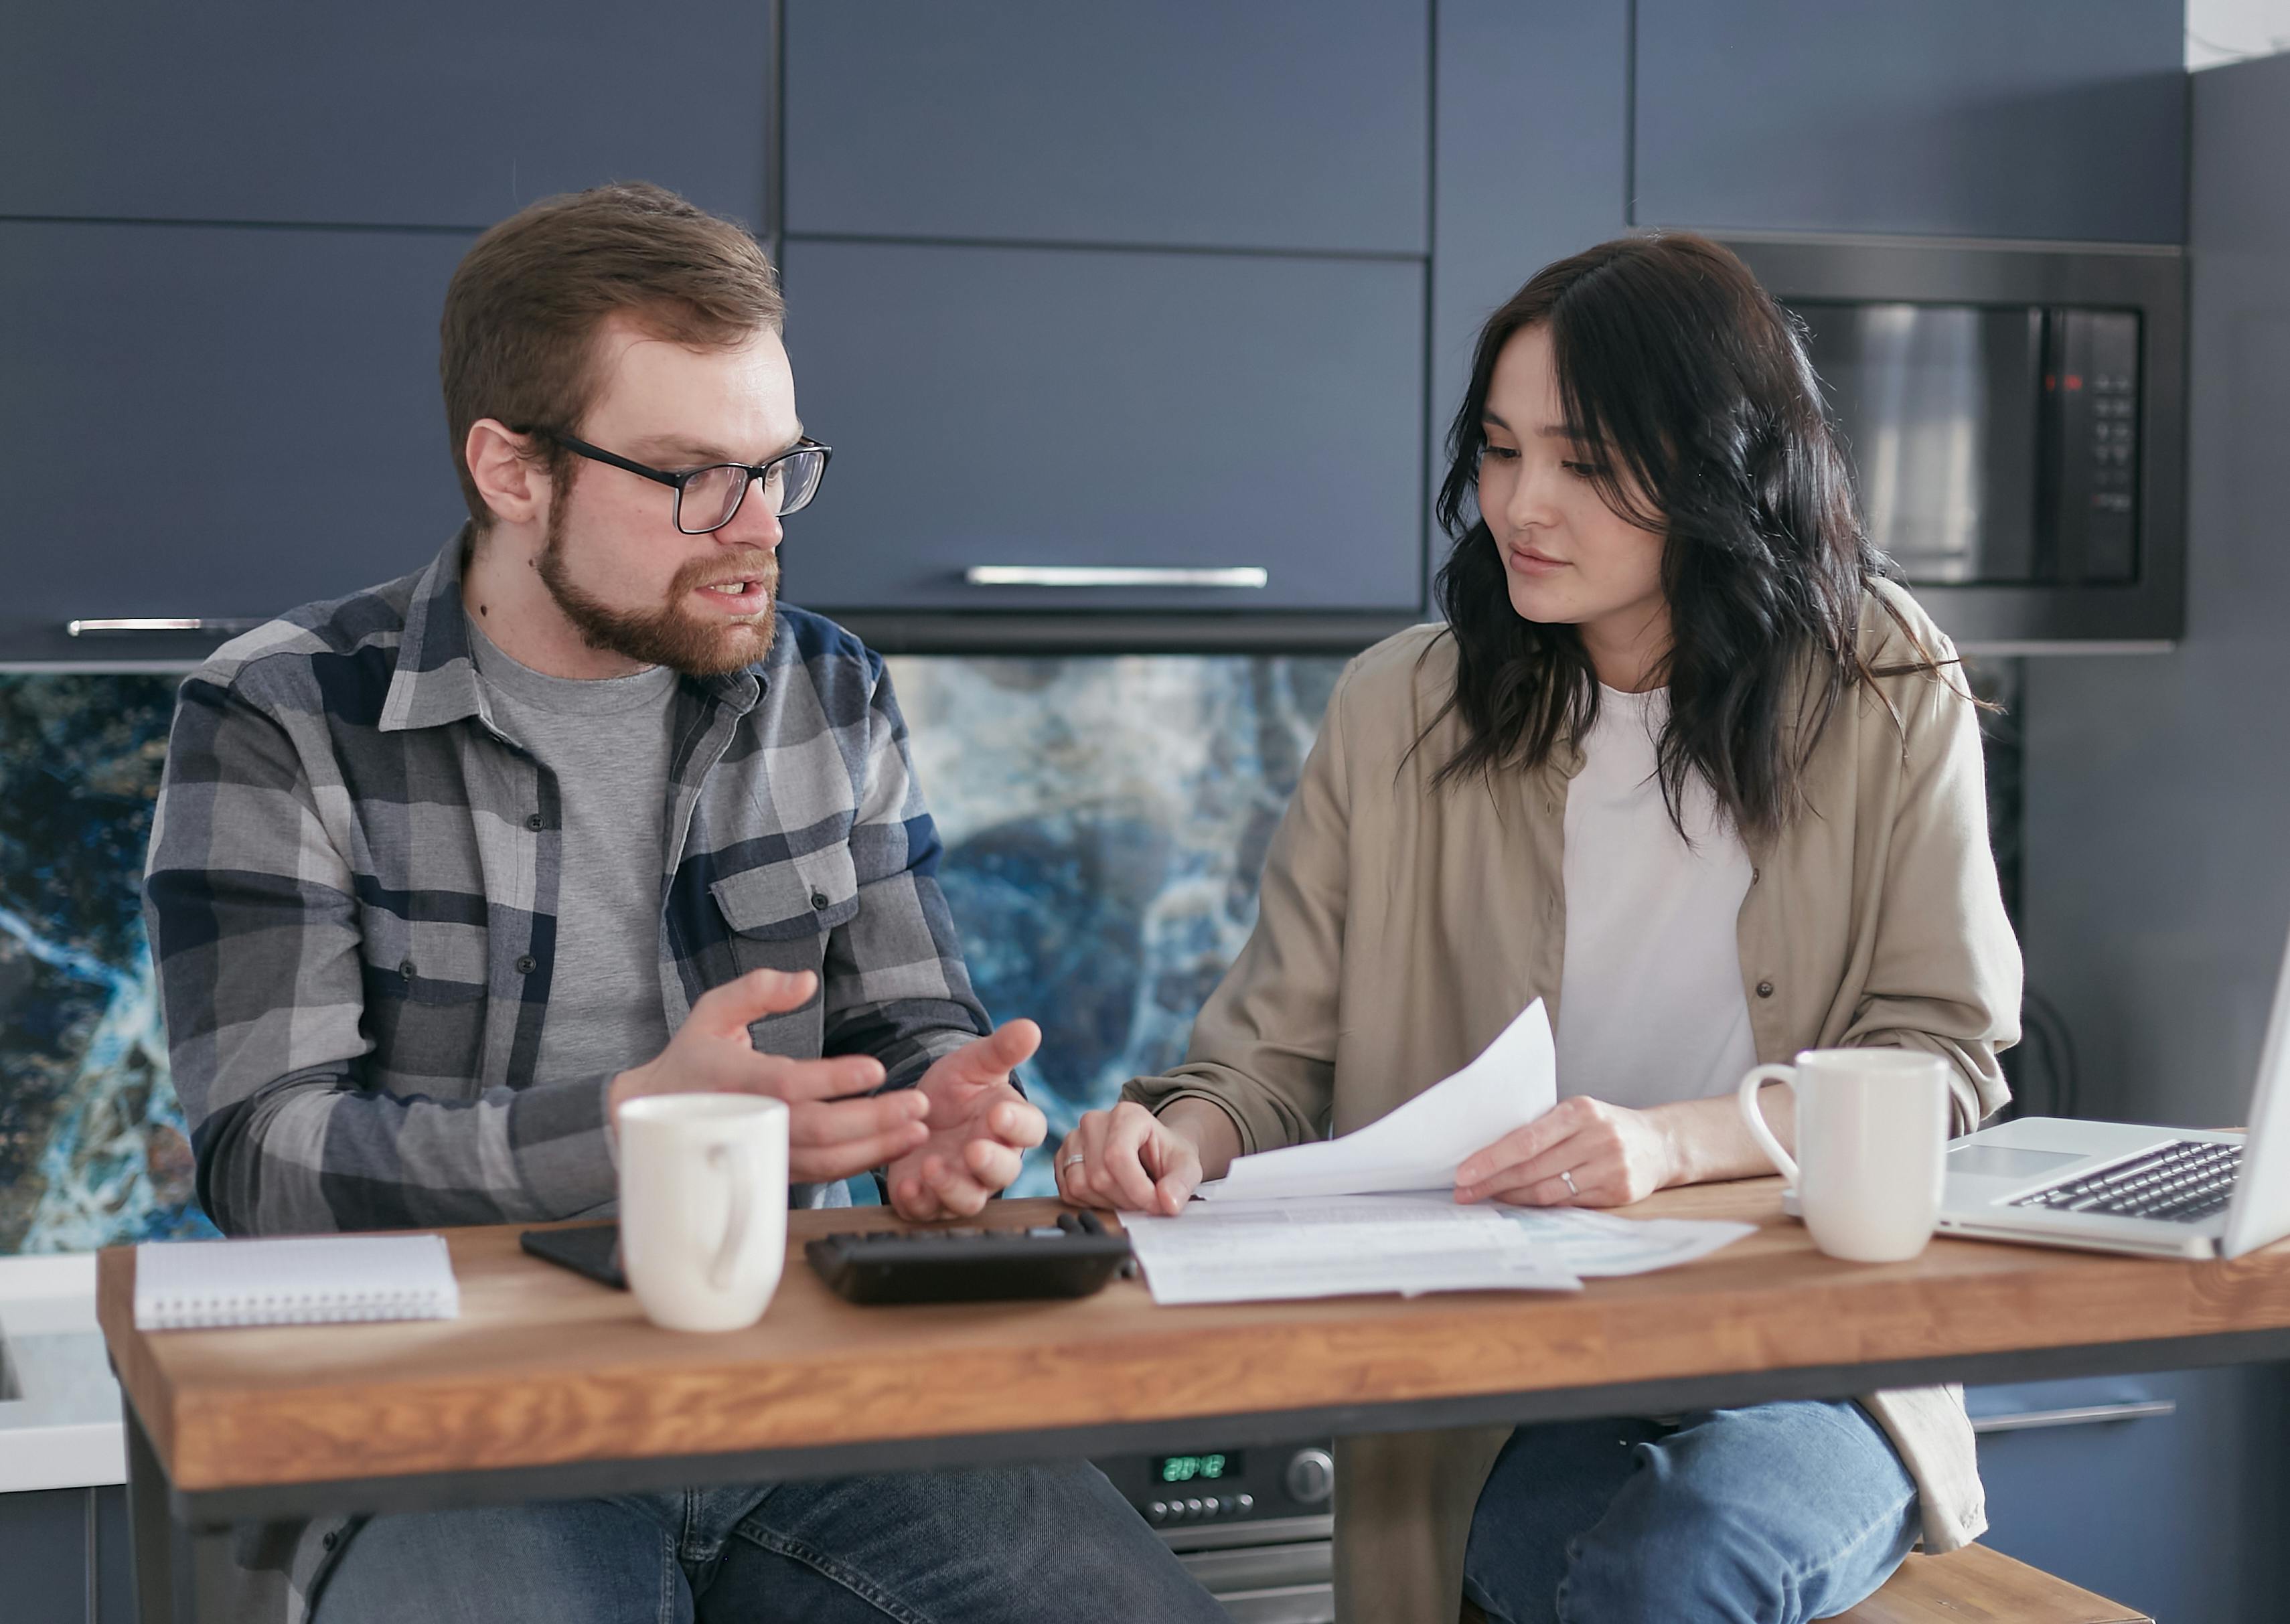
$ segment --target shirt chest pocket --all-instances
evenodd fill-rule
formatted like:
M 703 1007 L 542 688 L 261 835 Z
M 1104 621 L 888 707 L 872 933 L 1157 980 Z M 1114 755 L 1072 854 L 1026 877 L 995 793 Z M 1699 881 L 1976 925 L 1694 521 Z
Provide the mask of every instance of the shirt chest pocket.
M 783 860 L 741 870 L 714 881 L 709 888 L 735 938 L 758 942 L 811 942 L 854 917 L 859 909 L 856 874 L 848 846 L 840 844 Z M 775 957 L 757 960 L 779 968 Z

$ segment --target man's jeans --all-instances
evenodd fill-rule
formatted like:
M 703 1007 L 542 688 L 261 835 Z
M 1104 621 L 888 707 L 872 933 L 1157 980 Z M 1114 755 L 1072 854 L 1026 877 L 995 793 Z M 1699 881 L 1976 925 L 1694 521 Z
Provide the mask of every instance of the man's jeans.
M 1081 1618 L 1226 1624 L 1226 1615 L 1094 1467 L 1078 1463 L 702 1490 L 505 1508 L 376 1517 L 353 1536 L 316 1599 L 316 1624 L 1064 1624 Z
M 1656 1620 L 1695 1620 L 1697 1624 L 1794 1624 L 1840 1612 L 1867 1597 L 1895 1570 L 1918 1535 L 1919 1508 L 1914 1484 L 1881 1428 L 1854 1404 L 1797 1402 L 1685 1414 L 1677 1425 L 1629 1419 L 1520 1427 L 1506 1445 L 1477 1505 L 1468 1548 L 1465 1592 L 1497 1624 L 1621 1624 Z

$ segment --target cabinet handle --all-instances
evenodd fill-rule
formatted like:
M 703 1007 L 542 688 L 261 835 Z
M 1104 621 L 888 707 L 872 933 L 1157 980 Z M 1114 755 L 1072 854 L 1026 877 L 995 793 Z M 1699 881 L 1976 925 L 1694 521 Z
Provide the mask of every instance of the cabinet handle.
M 2158 1400 L 2132 1402 L 2043 1411 L 2013 1412 L 1974 1419 L 1972 1425 L 1974 1432 L 1980 1435 L 2121 1421 L 2166 1416 L 2175 1413 L 2175 1401 Z
M 969 585 L 1070 588 L 1203 588 L 1260 589 L 1269 585 L 1269 571 L 1258 566 L 1197 567 L 973 565 L 965 571 L 965 580 Z
M 237 636 L 267 622 L 261 618 L 195 617 L 189 618 L 142 618 L 76 619 L 65 622 L 64 630 L 73 637 L 116 636 L 203 634 L 221 637 Z

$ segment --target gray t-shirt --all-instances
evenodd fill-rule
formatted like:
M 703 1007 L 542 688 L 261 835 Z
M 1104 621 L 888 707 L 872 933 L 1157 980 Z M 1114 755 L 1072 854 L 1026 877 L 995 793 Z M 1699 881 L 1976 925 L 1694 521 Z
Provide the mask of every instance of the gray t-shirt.
M 495 725 L 555 772 L 562 804 L 563 861 L 550 991 L 535 1076 L 548 1081 L 621 1070 L 653 1059 L 669 1040 L 660 978 L 664 830 L 671 748 L 670 710 L 678 676 L 671 668 L 656 667 L 618 679 L 571 679 L 545 675 L 521 664 L 492 644 L 472 619 L 470 643 Z

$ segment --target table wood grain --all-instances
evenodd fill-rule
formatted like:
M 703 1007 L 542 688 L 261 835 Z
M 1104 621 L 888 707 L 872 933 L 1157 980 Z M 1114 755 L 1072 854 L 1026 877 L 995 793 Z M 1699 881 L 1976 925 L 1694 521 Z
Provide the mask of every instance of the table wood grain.
M 895 1222 L 879 1208 L 792 1213 L 785 1279 L 763 1321 L 745 1332 L 696 1335 L 653 1327 L 632 1299 L 521 1253 L 516 1226 L 444 1231 L 461 1289 L 462 1316 L 451 1322 L 140 1332 L 132 1325 L 133 1249 L 109 1249 L 100 1257 L 100 1314 L 121 1382 L 178 1492 L 1020 1432 L 1533 1392 L 1690 1377 L 2276 1330 L 2290 1325 L 2290 1241 L 2234 1261 L 2177 1262 L 1942 1239 L 1909 1263 L 1863 1266 L 1825 1258 L 1780 1210 L 1777 1179 L 1665 1191 L 1629 1214 L 1748 1220 L 1758 1231 L 1709 1258 L 1669 1271 L 1590 1284 L 1581 1293 L 1480 1293 L 1157 1308 L 1141 1282 L 1119 1282 L 1084 1300 L 861 1308 L 833 1296 L 802 1260 L 801 1243 L 820 1234 Z M 1011 1200 L 989 1210 L 995 1225 L 1046 1222 L 1055 1203 Z

